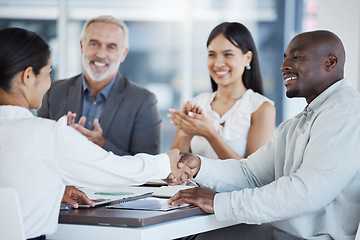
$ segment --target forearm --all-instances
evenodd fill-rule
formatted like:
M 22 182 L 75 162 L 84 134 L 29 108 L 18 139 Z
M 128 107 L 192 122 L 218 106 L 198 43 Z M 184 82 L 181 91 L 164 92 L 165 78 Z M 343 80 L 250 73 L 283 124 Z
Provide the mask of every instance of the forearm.
M 220 160 L 208 159 L 204 157 L 200 157 L 201 159 L 201 164 L 200 168 L 195 177 L 196 182 L 214 189 L 218 192 L 226 192 L 240 190 L 244 188 L 256 187 L 260 184 L 255 177 L 247 170 L 245 168 L 241 161 L 235 160 Z
M 218 132 L 214 131 L 213 130 L 206 138 L 209 143 L 214 150 L 219 158 L 220 159 L 241 159 L 247 156 L 242 156 L 236 153 L 224 140 L 219 134 Z
M 171 148 L 177 148 L 181 151 L 179 152 L 184 152 L 188 153 L 191 152 L 190 141 L 191 143 L 191 138 L 182 136 L 181 131 L 182 130 L 177 129 L 173 142 Z

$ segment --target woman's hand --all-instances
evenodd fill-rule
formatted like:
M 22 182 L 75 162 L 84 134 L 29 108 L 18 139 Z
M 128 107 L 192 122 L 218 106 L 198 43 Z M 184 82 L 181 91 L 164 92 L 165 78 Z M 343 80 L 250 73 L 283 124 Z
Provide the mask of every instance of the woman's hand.
M 174 109 L 168 109 L 172 114 L 167 115 L 172 119 L 172 123 L 180 130 L 179 134 L 183 137 L 191 139 L 194 135 L 198 135 L 207 138 L 215 131 L 216 131 L 212 124 L 211 120 L 204 115 L 201 107 L 196 104 L 194 105 L 189 101 L 183 105 L 182 111 Z

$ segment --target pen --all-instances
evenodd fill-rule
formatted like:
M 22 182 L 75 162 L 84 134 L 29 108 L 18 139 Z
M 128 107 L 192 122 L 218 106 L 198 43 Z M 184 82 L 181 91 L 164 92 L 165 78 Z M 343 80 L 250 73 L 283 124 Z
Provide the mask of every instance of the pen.
M 192 179 L 188 179 L 189 183 L 190 182 L 197 187 L 200 187 L 200 185 Z

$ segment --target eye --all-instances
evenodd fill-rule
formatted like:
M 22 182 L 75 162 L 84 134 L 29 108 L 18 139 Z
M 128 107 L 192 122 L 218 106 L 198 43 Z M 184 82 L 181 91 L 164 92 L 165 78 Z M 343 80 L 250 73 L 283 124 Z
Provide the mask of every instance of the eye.
M 116 48 L 116 46 L 114 45 L 110 45 L 108 48 L 111 50 L 115 50 Z
M 208 53 L 208 57 L 215 57 L 215 54 L 213 53 Z
M 234 55 L 230 53 L 225 53 L 224 56 L 227 57 L 232 57 Z

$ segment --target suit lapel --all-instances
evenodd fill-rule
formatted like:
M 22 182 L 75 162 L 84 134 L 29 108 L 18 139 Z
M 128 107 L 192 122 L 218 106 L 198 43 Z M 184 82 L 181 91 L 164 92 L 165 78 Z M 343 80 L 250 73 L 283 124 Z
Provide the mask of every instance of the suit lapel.
M 74 113 L 76 113 L 76 122 L 78 122 L 83 113 L 82 108 L 83 103 L 82 94 L 83 96 L 82 87 L 82 83 L 84 76 L 82 73 L 81 75 L 73 81 L 72 85 L 68 88 L 68 96 L 67 107 L 68 111 L 70 111 Z
M 101 126 L 103 130 L 103 135 L 107 135 L 108 131 L 110 130 L 111 124 L 114 119 L 115 115 L 120 107 L 124 96 L 123 92 L 125 89 L 125 79 L 119 74 L 118 74 L 115 82 L 111 90 L 105 105 L 99 121 Z

